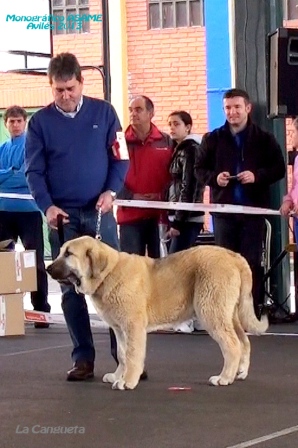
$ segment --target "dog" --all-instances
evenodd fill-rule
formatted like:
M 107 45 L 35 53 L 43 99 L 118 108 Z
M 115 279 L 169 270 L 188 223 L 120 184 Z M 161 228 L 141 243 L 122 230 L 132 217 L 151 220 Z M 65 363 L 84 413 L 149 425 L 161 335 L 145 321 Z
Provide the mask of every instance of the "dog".
M 259 336 L 268 329 L 268 318 L 262 315 L 261 322 L 255 317 L 252 294 L 252 273 L 247 261 L 240 255 L 226 249 L 215 246 L 199 246 L 158 259 L 119 252 L 100 241 L 88 236 L 84 236 L 68 241 L 63 245 L 57 258 L 47 269 L 52 277 L 62 283 L 73 284 L 77 292 L 89 295 L 97 312 L 114 331 L 117 339 L 119 364 L 115 372 L 104 375 L 103 382 L 111 383 L 113 389 L 134 389 L 138 384 L 145 362 L 147 333 L 174 324 L 178 324 L 196 315 L 202 326 L 219 345 L 224 359 L 224 365 L 221 374 L 209 377 L 210 384 L 225 386 L 233 383 L 235 379 L 243 380 L 247 377 L 250 363 L 250 344 L 246 331 Z

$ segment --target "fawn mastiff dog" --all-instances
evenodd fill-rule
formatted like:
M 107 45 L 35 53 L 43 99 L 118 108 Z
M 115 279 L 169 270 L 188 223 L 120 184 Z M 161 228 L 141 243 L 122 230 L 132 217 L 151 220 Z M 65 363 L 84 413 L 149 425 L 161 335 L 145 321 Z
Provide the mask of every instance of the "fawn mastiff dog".
M 87 236 L 66 242 L 62 247 L 59 256 L 48 268 L 49 274 L 61 283 L 72 283 L 78 292 L 89 295 L 98 313 L 114 331 L 117 339 L 119 364 L 115 372 L 105 374 L 102 381 L 112 383 L 112 389 L 134 389 L 137 385 L 144 366 L 146 351 L 146 333 L 171 324 L 182 322 L 196 315 L 202 326 L 219 345 L 224 359 L 224 365 L 220 374 L 209 378 L 212 385 L 231 385 L 235 379 L 245 379 L 248 374 L 250 359 L 250 343 L 245 331 L 259 335 L 268 329 L 268 318 L 263 316 L 261 322 L 256 318 L 253 307 L 251 270 L 245 259 L 238 254 L 220 247 L 212 246 L 196 247 L 156 260 L 147 257 L 118 252 L 102 242 Z

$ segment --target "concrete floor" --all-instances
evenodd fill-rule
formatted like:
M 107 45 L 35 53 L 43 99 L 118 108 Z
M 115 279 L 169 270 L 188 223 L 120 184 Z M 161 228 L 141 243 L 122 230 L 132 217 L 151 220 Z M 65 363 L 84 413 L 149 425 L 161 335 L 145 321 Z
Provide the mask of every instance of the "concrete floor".
M 116 448 L 244 448 L 252 446 L 259 448 L 298 448 L 298 355 L 298 323 L 270 327 L 269 331 L 277 334 L 251 338 L 252 346 L 252 357 L 250 374 L 246 381 L 237 382 L 227 387 L 212 387 L 207 384 L 209 376 L 218 373 L 222 366 L 222 357 L 217 344 L 206 334 L 152 334 L 148 336 L 147 366 L 150 381 L 140 383 L 135 391 L 112 391 L 109 384 L 103 384 L 100 379 L 104 373 L 114 370 L 114 363 L 109 353 L 109 337 L 106 330 L 96 329 L 94 335 L 97 354 L 95 380 L 83 383 L 69 383 L 65 381 L 66 370 L 71 366 L 70 356 L 71 344 L 67 330 L 63 327 L 53 325 L 49 330 L 36 330 L 28 323 L 25 337 L 0 338 L 0 360 L 1 364 L 0 407 L 1 448 L 40 448 L 47 445 L 57 448 L 84 448 L 89 447 Z M 44 427 L 73 428 L 71 434 L 41 434 Z M 177 392 L 169 391 L 171 386 L 188 387 L 192 389 Z

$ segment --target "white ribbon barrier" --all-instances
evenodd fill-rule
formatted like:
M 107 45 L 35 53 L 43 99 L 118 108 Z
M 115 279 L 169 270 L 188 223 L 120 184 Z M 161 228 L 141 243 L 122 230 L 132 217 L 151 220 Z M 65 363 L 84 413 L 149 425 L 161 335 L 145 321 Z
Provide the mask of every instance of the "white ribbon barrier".
M 24 318 L 25 322 L 39 323 L 43 323 L 63 325 L 65 326 L 66 324 L 64 317 L 62 314 L 53 314 L 44 312 L 24 310 Z M 90 323 L 91 327 L 98 328 L 108 328 L 108 325 L 103 321 L 94 319 L 90 319 Z
M 176 202 L 151 201 L 137 200 L 126 200 L 116 199 L 113 203 L 117 206 L 132 207 L 156 209 L 173 210 L 180 210 L 193 211 L 206 212 L 229 213 L 249 214 L 258 215 L 275 215 L 280 216 L 279 210 L 246 206 L 237 205 L 229 204 L 208 204 L 198 203 Z
M 0 198 L 20 199 L 27 200 L 33 200 L 33 196 L 30 194 L 26 194 L 8 193 L 0 193 Z
M 211 204 L 179 202 L 148 201 L 140 200 L 124 200 L 116 199 L 114 203 L 117 206 L 160 209 L 171 210 L 176 210 L 197 211 L 206 212 L 229 213 L 253 214 L 262 215 L 280 215 L 279 210 L 246 206 L 227 204 Z M 32 195 L 28 194 L 0 193 L 0 197 L 15 199 L 33 199 Z

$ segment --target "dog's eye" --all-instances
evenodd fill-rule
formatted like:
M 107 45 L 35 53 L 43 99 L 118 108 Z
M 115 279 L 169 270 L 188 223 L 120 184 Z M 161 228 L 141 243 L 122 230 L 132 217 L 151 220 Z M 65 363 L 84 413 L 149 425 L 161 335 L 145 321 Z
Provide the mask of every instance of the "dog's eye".
M 72 254 L 71 253 L 67 248 L 66 251 L 64 253 L 64 257 L 68 257 Z

